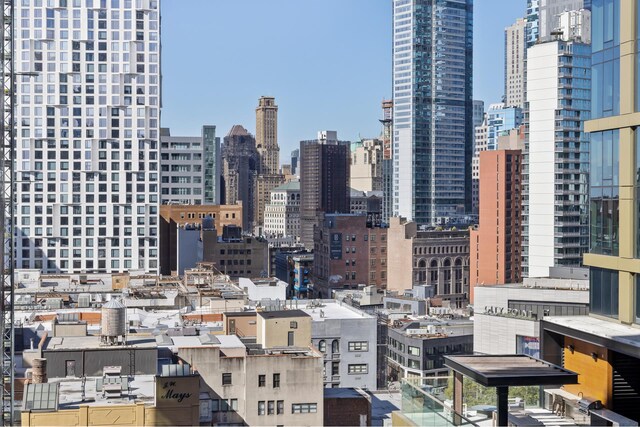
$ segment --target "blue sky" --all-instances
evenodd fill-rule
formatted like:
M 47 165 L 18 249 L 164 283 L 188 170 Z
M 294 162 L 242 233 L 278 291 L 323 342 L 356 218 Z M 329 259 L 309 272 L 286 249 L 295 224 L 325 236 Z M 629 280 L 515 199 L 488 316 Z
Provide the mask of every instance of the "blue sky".
M 381 101 L 391 96 L 391 0 L 162 0 L 162 46 L 163 94 L 162 126 L 171 128 L 172 135 L 199 135 L 202 124 L 216 124 L 218 136 L 224 137 L 234 124 L 243 124 L 250 132 L 255 133 L 255 108 L 260 95 L 275 96 L 279 109 L 279 139 L 282 163 L 287 163 L 290 151 L 298 146 L 301 139 L 314 139 L 318 130 L 336 130 L 340 139 L 355 140 L 361 137 L 375 137 L 380 133 Z M 499 102 L 503 91 L 503 29 L 525 13 L 526 0 L 475 0 L 474 33 L 474 97 L 487 103 Z

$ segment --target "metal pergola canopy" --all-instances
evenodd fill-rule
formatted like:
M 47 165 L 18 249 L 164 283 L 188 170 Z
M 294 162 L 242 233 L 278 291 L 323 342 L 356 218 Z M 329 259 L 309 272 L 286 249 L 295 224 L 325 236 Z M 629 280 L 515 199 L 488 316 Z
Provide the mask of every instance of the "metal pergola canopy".
M 524 355 L 470 355 L 468 356 L 444 356 L 446 366 L 459 373 L 486 387 L 535 386 L 574 384 L 578 384 L 578 374 L 547 362 Z

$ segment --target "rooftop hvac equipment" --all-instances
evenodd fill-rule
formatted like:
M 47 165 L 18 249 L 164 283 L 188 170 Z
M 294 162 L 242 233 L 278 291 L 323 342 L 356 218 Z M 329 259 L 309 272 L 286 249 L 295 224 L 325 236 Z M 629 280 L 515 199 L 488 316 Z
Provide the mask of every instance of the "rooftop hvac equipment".
M 81 308 L 88 308 L 90 307 L 91 299 L 91 295 L 87 293 L 83 293 L 78 295 L 78 307 Z

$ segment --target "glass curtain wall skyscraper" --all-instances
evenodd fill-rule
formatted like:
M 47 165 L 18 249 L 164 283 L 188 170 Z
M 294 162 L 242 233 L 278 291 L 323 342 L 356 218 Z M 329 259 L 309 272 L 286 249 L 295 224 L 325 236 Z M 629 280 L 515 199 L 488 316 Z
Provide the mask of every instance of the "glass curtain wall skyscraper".
M 160 89 L 160 0 L 72 0 L 64 1 L 15 0 L 15 19 L 16 103 L 16 250 L 17 268 L 39 269 L 46 273 L 119 272 L 130 269 L 140 269 L 152 273 L 158 271 L 159 151 Z
M 420 224 L 434 224 L 445 218 L 458 217 L 471 210 L 471 163 L 473 144 L 472 58 L 473 54 L 473 0 L 393 0 L 393 167 L 393 214 L 409 218 Z

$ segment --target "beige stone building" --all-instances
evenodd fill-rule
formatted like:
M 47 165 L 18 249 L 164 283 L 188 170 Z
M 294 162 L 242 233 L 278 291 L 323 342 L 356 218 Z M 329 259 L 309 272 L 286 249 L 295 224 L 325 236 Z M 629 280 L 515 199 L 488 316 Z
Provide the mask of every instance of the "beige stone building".
M 255 200 L 254 204 L 256 208 L 254 212 L 254 224 L 258 227 L 262 227 L 264 224 L 265 217 L 264 215 L 266 206 L 270 203 L 271 197 L 271 192 L 278 187 L 285 183 L 285 179 L 284 175 L 277 174 L 273 175 L 265 175 L 259 174 L 256 180 L 256 187 Z M 261 230 L 257 230 L 257 234 L 262 234 Z
M 201 375 L 214 401 L 213 424 L 235 424 L 255 426 L 293 425 L 300 426 L 315 426 L 323 424 L 323 355 L 311 347 L 311 317 L 299 310 L 264 312 L 257 313 L 257 344 L 246 347 L 234 336 L 216 336 L 219 345 L 178 348 L 178 356 L 195 368 Z M 287 346 L 292 330 L 294 335 L 294 346 Z M 232 320 L 241 321 L 238 316 L 232 315 L 226 318 L 228 323 Z
M 464 306 L 468 300 L 469 290 L 469 230 L 463 230 L 419 229 L 416 223 L 401 217 L 391 217 L 388 231 L 387 246 L 387 272 L 389 279 L 387 285 L 388 290 L 404 291 L 411 288 L 415 285 L 428 285 L 433 287 L 436 296 L 451 302 L 452 306 Z
M 281 347 L 308 347 L 311 343 L 311 316 L 301 310 L 286 310 L 282 311 L 263 311 L 257 313 L 256 334 L 256 342 L 266 348 Z
M 382 140 L 376 139 L 369 139 L 352 144 L 351 154 L 350 177 L 350 187 L 354 189 L 367 192 L 370 191 L 383 191 L 382 171 L 383 149 L 383 144 Z
M 256 110 L 256 147 L 260 156 L 260 173 L 266 175 L 275 175 L 279 174 L 279 154 L 278 137 L 277 133 L 278 129 L 278 107 L 275 103 L 275 97 L 262 96 L 259 100 L 259 104 Z
M 265 207 L 270 201 L 270 195 L 272 190 L 285 182 L 285 176 L 280 173 L 280 162 L 277 130 L 278 108 L 273 97 L 262 96 L 256 109 L 256 148 L 259 155 L 259 162 L 258 175 L 256 179 L 256 187 L 253 216 L 253 221 L 257 234 L 262 234 L 261 228 L 264 223 L 264 215 Z

